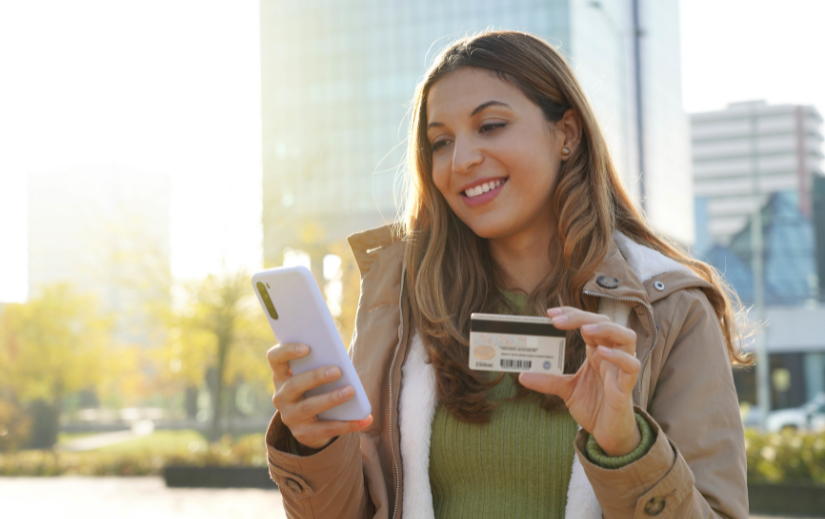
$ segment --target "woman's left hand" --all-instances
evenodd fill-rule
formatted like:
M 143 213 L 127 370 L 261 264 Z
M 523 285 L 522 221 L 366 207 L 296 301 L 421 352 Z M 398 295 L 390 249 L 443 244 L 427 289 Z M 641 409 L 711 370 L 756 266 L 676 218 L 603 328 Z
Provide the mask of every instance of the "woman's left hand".
M 605 316 L 568 307 L 550 308 L 547 312 L 556 328 L 563 330 L 579 329 L 586 344 L 586 360 L 574 375 L 548 375 L 522 372 L 518 380 L 526 387 L 542 393 L 558 395 L 562 398 L 576 422 L 593 436 L 605 453 L 610 456 L 621 456 L 630 452 L 640 444 L 641 436 L 634 416 L 632 393 L 641 363 L 635 358 L 636 334 L 631 329 L 613 323 Z

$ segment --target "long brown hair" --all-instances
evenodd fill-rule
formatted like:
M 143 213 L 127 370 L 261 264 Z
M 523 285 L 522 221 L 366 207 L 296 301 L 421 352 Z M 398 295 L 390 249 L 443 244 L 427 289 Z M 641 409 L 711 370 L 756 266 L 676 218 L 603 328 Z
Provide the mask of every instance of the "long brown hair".
M 593 111 L 564 57 L 548 43 L 530 34 L 512 31 L 488 31 L 456 41 L 439 54 L 414 93 L 408 153 L 409 191 L 402 233 L 406 241 L 407 282 L 414 320 L 437 374 L 437 393 L 440 400 L 457 419 L 468 422 L 486 422 L 495 405 L 487 400 L 487 393 L 500 379 L 491 380 L 466 366 L 470 313 L 496 310 L 508 303 L 497 287 L 503 287 L 503 274 L 490 256 L 487 240 L 479 237 L 454 214 L 432 180 L 432 159 L 427 133 L 426 101 L 430 89 L 437 80 L 465 66 L 486 70 L 516 86 L 541 109 L 547 122 L 558 122 L 568 108 L 574 110 L 582 123 L 581 145 L 562 163 L 551 202 L 556 224 L 550 272 L 528 297 L 527 311 L 540 316 L 548 306 L 567 305 L 595 312 L 598 306 L 595 298 L 583 296 L 583 287 L 604 260 L 613 231 L 618 230 L 637 241 L 691 268 L 718 289 L 707 293 L 723 330 L 731 362 L 749 363 L 739 350 L 734 307 L 739 308 L 739 300 L 713 268 L 692 258 L 672 244 L 654 234 L 628 196 L 615 169 Z M 584 343 L 577 331 L 568 333 L 565 373 L 574 373 L 584 360 Z M 558 397 L 544 396 L 541 403 L 546 410 L 564 406 Z M 519 386 L 520 395 L 528 391 Z

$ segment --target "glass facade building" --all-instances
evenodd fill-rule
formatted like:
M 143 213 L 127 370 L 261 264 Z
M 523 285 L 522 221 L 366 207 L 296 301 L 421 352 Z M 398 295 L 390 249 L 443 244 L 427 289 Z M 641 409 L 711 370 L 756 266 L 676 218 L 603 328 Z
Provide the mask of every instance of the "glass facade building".
M 762 209 L 762 228 L 765 304 L 769 306 L 793 306 L 815 301 L 818 296 L 818 278 L 816 261 L 816 247 L 813 222 L 799 211 L 798 193 L 794 191 L 784 191 L 771 194 L 767 203 Z M 706 260 L 723 273 L 746 306 L 754 305 L 751 230 L 752 221 L 749 220 L 745 227 L 733 236 L 728 245 L 712 244 L 702 259 Z
M 410 103 L 415 87 L 440 49 L 458 37 L 488 28 L 522 30 L 541 37 L 557 47 L 568 57 L 600 120 L 616 162 L 633 196 L 638 199 L 638 160 L 636 154 L 636 108 L 634 101 L 631 0 L 584 2 L 571 0 L 447 1 L 390 2 L 378 0 L 309 0 L 301 2 L 261 0 L 264 260 L 269 265 L 276 264 L 287 246 L 311 247 L 312 243 L 341 239 L 347 234 L 396 220 L 400 205 L 398 181 L 406 149 Z M 677 1 L 646 0 L 642 2 L 646 29 L 642 89 L 645 94 L 645 141 L 647 194 L 652 203 L 646 209 L 655 226 L 671 237 L 688 244 L 693 240 L 692 200 L 686 117 L 682 114 Z

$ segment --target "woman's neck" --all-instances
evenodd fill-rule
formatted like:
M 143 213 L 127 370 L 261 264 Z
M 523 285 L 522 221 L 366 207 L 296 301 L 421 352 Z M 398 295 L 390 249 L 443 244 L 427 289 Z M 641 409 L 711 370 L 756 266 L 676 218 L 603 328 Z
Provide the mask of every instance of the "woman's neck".
M 504 275 L 505 290 L 521 290 L 529 294 L 538 286 L 545 277 L 550 269 L 550 248 L 553 232 L 549 225 L 543 229 L 530 232 L 522 232 L 508 237 L 491 239 L 489 241 L 490 252 L 493 259 L 502 271 Z

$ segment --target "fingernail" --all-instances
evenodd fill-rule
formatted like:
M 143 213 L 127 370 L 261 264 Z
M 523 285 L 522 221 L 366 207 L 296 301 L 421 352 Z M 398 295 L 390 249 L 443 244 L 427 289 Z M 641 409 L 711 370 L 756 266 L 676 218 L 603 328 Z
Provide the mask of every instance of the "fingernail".
M 305 353 L 309 351 L 309 347 L 306 345 L 302 345 L 304 344 L 297 346 L 297 351 L 300 353 Z
M 336 376 L 338 373 L 338 368 L 336 367 L 331 367 L 327 369 L 325 373 L 327 377 L 331 378 Z
M 551 308 L 547 310 L 547 314 L 550 316 L 554 316 L 558 315 L 562 313 L 562 310 L 559 308 Z
M 598 329 L 598 325 L 596 324 L 589 324 L 581 327 L 582 330 L 590 333 L 594 332 Z
M 350 386 L 346 386 L 346 387 L 339 389 L 339 394 L 342 398 L 350 396 L 353 392 L 353 388 Z
M 566 324 L 569 320 L 569 318 L 565 315 L 560 315 L 556 317 L 553 317 L 552 322 L 556 324 Z

